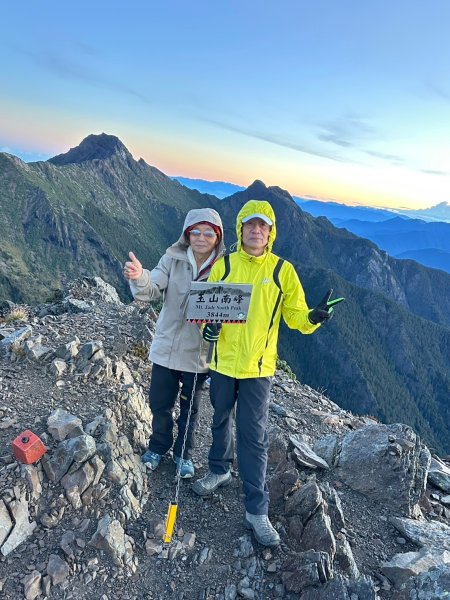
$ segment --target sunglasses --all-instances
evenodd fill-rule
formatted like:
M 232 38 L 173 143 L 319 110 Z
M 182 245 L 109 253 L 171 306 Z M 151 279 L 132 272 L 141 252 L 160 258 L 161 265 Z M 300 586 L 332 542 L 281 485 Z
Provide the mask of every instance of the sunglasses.
M 197 229 L 194 229 L 190 230 L 189 235 L 195 237 L 199 237 L 202 235 L 207 238 L 213 239 L 212 238 L 216 237 L 216 233 L 213 230 L 209 229 L 203 232 Z

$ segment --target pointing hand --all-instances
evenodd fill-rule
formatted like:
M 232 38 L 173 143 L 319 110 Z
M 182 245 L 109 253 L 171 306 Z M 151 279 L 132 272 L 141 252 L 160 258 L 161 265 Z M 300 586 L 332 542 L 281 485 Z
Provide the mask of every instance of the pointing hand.
M 333 306 L 345 300 L 346 299 L 342 297 L 331 300 L 330 299 L 333 292 L 331 288 L 325 295 L 319 304 L 315 308 L 310 311 L 308 316 L 309 320 L 312 324 L 318 324 L 330 319 L 333 314 Z
M 124 267 L 123 272 L 125 279 L 130 280 L 135 280 L 139 278 L 143 272 L 143 268 L 141 263 L 136 257 L 133 252 L 129 251 L 129 258 L 130 260 L 125 263 Z

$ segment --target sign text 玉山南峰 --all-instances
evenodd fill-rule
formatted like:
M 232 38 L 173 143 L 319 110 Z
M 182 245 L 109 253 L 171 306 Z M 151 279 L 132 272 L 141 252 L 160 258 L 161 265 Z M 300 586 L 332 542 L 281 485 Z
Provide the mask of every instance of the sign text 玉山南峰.
M 241 284 L 206 282 L 192 282 L 190 290 L 186 317 L 188 321 L 203 322 L 246 322 L 250 301 L 252 285 L 248 284 Z

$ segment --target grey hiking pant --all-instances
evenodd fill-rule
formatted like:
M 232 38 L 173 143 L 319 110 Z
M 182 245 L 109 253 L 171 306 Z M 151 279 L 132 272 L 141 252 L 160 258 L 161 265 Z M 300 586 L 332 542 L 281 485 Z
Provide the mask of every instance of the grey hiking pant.
M 214 408 L 212 427 L 213 442 L 209 454 L 209 468 L 213 473 L 224 474 L 230 469 L 234 456 L 233 428 L 235 407 L 236 411 L 237 454 L 240 476 L 242 480 L 245 499 L 245 509 L 252 514 L 268 514 L 269 495 L 266 480 L 268 441 L 267 425 L 268 419 L 271 378 L 267 377 L 243 379 L 235 379 L 211 370 L 211 384 L 210 388 L 211 402 Z

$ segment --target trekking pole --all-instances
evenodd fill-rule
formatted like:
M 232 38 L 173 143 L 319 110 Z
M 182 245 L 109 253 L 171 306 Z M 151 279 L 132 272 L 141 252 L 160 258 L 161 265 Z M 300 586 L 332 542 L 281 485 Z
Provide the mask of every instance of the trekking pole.
M 201 343 L 200 346 L 194 377 L 193 384 L 189 406 L 182 446 L 180 460 L 177 467 L 175 500 L 170 502 L 166 518 L 165 529 L 163 537 L 163 542 L 167 544 L 171 543 L 173 535 L 173 531 L 175 526 L 178 507 L 178 501 L 181 478 L 181 469 L 184 453 L 188 430 L 190 422 L 194 396 L 195 396 L 198 371 L 201 353 Z

